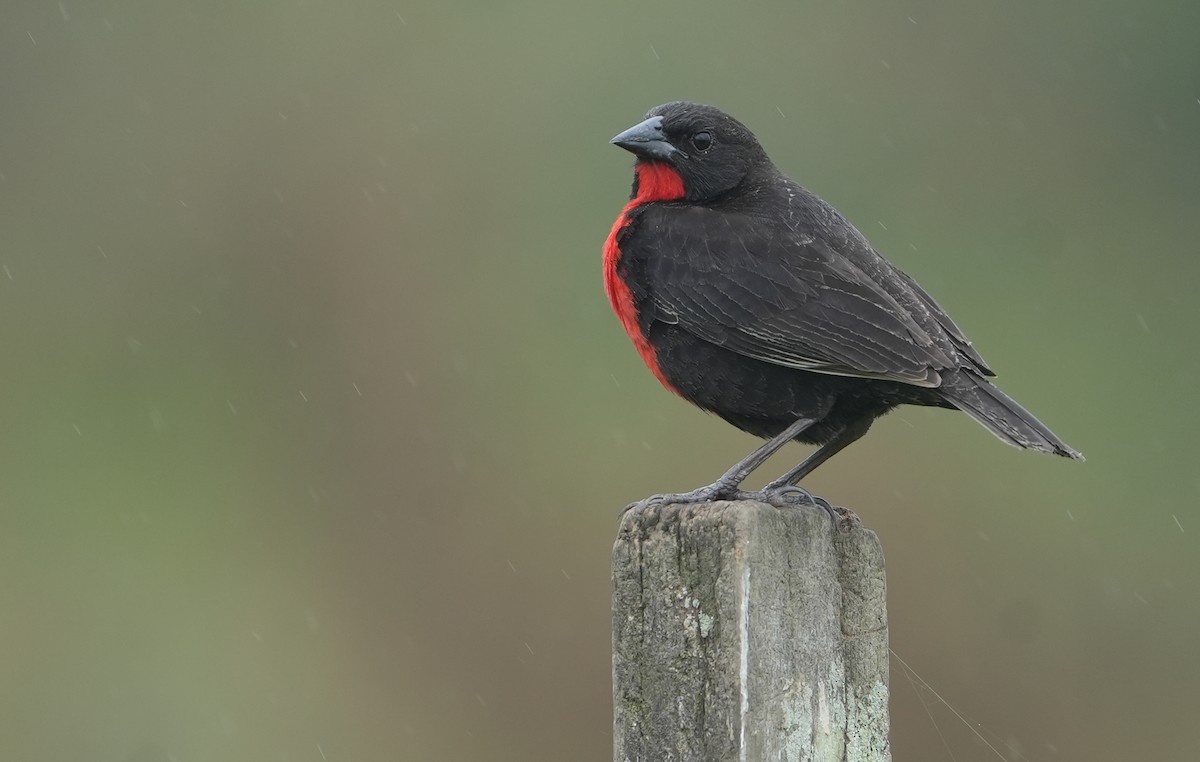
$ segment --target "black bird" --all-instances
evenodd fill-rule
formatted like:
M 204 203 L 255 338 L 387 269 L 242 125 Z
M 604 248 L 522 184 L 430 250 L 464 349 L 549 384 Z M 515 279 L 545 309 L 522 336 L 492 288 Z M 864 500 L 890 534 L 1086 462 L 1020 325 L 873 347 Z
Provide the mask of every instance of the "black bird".
M 648 367 L 669 390 L 747 432 L 770 440 L 712 484 L 687 493 L 658 496 L 654 499 L 687 502 L 750 496 L 775 502 L 811 495 L 794 486 L 816 467 L 865 434 L 875 419 L 902 404 L 959 409 L 1011 445 L 1081 460 L 1082 456 L 988 379 L 995 374 L 946 312 L 911 278 L 887 261 L 839 212 L 776 168 L 749 128 L 713 106 L 674 101 L 652 109 L 644 120 L 610 141 L 637 156 L 631 200 L 619 216 L 604 247 L 604 284 L 613 307 Z M 758 493 L 738 492 L 743 479 L 792 439 L 821 446 L 805 460 Z

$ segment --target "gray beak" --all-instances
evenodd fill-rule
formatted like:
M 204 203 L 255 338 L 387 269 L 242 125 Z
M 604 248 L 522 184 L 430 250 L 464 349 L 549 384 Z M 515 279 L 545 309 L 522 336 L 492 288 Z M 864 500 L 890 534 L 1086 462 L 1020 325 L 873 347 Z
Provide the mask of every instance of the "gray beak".
M 631 152 L 640 158 L 664 161 L 680 153 L 667 139 L 663 132 L 663 118 L 659 116 L 654 116 L 628 129 L 611 139 L 611 143 Z

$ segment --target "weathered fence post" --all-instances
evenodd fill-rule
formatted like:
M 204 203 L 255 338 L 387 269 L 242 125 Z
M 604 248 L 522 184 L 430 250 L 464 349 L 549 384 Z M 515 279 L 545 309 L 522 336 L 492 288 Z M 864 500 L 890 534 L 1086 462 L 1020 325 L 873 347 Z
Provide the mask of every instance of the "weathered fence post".
M 781 509 L 755 502 L 718 502 L 689 505 L 667 505 L 631 510 L 623 517 L 613 556 L 614 761 L 619 762 L 721 762 L 726 761 L 885 762 L 890 759 L 888 740 L 888 654 L 883 555 L 876 535 L 849 516 L 835 530 L 828 514 L 817 508 Z

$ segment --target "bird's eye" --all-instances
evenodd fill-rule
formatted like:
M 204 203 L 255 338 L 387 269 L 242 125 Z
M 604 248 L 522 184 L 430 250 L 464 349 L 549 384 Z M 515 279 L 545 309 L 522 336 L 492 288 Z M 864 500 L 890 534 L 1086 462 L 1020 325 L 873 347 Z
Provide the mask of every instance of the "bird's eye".
M 694 134 L 691 139 L 692 144 L 697 151 L 706 151 L 712 144 L 712 135 L 707 131 L 701 131 Z

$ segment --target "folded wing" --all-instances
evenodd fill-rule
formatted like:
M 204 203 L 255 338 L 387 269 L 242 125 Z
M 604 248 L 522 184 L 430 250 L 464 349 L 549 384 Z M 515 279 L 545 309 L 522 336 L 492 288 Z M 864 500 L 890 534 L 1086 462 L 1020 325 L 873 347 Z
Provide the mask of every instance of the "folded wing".
M 717 214 L 700 207 L 676 207 L 648 213 L 642 223 L 657 230 L 640 259 L 652 318 L 676 324 L 696 336 L 749 357 L 789 367 L 831 374 L 885 379 L 932 388 L 942 383 L 939 371 L 963 367 L 990 374 L 962 334 L 934 301 L 909 278 L 888 264 L 862 240 L 865 251 L 837 251 L 822 237 L 728 213 Z

